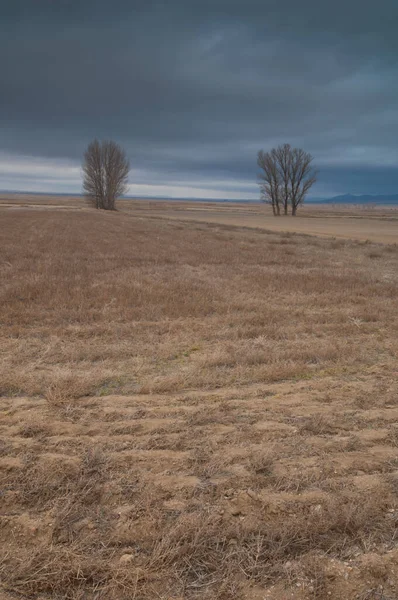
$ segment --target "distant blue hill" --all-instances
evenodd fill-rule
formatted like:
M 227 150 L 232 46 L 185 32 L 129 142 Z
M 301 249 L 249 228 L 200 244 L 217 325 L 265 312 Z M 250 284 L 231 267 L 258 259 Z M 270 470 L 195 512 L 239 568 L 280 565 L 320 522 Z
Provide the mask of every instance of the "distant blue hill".
M 398 204 L 398 194 L 386 195 L 359 195 L 346 194 L 328 198 L 308 198 L 308 202 L 319 202 L 325 204 L 369 204 L 390 205 L 394 205 Z

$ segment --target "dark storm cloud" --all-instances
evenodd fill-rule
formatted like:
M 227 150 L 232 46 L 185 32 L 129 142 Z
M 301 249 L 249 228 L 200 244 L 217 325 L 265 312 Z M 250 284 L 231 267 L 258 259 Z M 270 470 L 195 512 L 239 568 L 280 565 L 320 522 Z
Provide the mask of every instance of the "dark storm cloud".
M 78 162 L 86 143 L 94 136 L 115 138 L 127 148 L 139 184 L 165 181 L 176 186 L 195 181 L 198 186 L 228 189 L 228 180 L 249 194 L 256 174 L 255 157 L 257 149 L 286 141 L 301 145 L 313 153 L 320 168 L 319 192 L 397 192 L 397 180 L 393 166 L 398 163 L 398 35 L 398 3 L 394 0 L 373 1 L 357 0 L 322 2 L 311 0 L 190 1 L 54 0 L 2 0 L 0 12 L 0 53 L 4 59 L 1 76 L 0 151 L 14 156 L 24 155 Z

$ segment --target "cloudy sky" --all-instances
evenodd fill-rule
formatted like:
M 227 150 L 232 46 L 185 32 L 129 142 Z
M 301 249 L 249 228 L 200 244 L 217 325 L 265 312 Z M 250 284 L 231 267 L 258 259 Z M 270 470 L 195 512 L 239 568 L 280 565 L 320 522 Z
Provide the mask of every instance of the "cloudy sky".
M 101 0 L 0 0 L 0 54 L 2 61 L 0 84 L 0 190 L 81 192 L 80 160 L 86 146 L 93 137 L 114 139 L 125 148 L 131 161 L 130 190 L 131 195 L 222 198 L 257 198 L 256 152 L 287 141 L 312 153 L 320 173 L 313 196 L 329 196 L 342 193 L 398 193 L 398 0 Z

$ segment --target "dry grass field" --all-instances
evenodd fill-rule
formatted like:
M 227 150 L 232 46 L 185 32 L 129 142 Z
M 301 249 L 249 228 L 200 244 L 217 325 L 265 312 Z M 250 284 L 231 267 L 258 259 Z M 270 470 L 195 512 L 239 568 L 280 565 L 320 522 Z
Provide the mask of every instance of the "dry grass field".
M 242 227 L 287 233 L 298 233 L 338 239 L 350 239 L 388 244 L 398 244 L 398 206 L 348 205 L 341 204 L 331 205 L 313 204 L 309 203 L 300 208 L 297 217 L 285 216 L 278 218 L 273 217 L 270 207 L 259 203 L 226 203 L 198 202 L 133 200 L 120 200 L 118 204 L 120 211 L 130 215 L 171 220 L 200 222 Z M 18 194 L 11 195 L 0 194 L 0 208 L 42 210 L 52 208 L 59 210 L 77 210 L 86 211 L 87 207 L 83 199 L 75 196 L 61 196 Z
M 73 600 L 290 600 L 395 600 L 398 596 L 398 310 L 398 246 L 158 218 L 125 207 L 115 214 L 77 208 L 9 209 L 6 202 L 0 210 L 1 279 L 0 382 L 0 501 L 1 509 L 0 554 L 1 600 Z
M 121 203 L 124 211 L 162 218 L 203 222 L 244 227 L 289 233 L 297 233 L 344 239 L 352 239 L 391 244 L 398 243 L 398 206 L 365 206 L 307 204 L 300 208 L 296 217 L 286 216 L 275 218 L 272 214 L 270 207 L 262 204 L 213 203 L 169 202 L 125 201 Z

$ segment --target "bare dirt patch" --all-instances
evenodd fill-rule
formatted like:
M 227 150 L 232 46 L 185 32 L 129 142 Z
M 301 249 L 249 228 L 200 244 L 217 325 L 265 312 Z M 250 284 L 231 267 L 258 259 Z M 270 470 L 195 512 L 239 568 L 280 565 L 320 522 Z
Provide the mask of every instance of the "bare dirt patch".
M 193 223 L 165 221 L 127 212 L 108 214 L 86 211 L 22 210 L 2 211 L 0 413 L 1 590 L 4 598 L 123 599 L 314 599 L 395 598 L 398 594 L 398 453 L 397 318 L 398 253 L 395 247 Z

